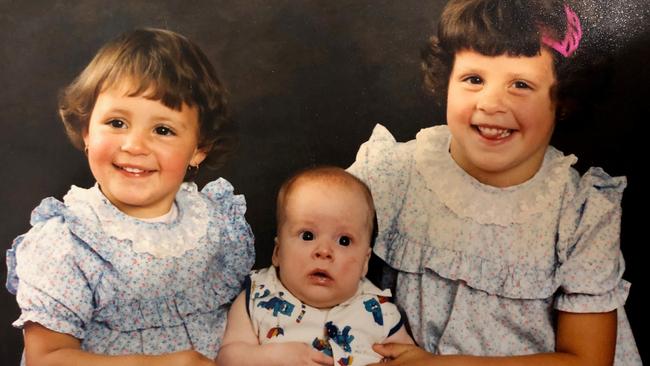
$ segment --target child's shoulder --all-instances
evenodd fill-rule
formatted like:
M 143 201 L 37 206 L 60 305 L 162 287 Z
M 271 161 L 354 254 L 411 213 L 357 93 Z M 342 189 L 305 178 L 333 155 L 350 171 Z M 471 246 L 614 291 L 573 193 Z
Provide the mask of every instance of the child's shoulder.
M 231 213 L 233 209 L 237 211 L 244 210 L 245 213 L 246 201 L 243 194 L 235 194 L 235 190 L 232 184 L 224 178 L 219 178 L 208 183 L 200 190 L 199 194 L 203 197 L 213 210 L 216 210 L 223 213 Z M 194 183 L 185 183 L 181 186 L 181 190 L 185 190 L 191 192 L 198 192 L 197 187 Z
M 415 159 L 416 146 L 420 145 L 423 136 L 444 134 L 445 127 L 439 126 L 425 129 L 420 131 L 415 139 L 404 142 L 398 142 L 388 129 L 380 124 L 376 124 L 369 139 L 359 147 L 354 164 L 348 169 L 354 174 L 365 180 L 371 180 L 373 176 L 382 177 L 386 178 L 394 175 L 397 177 L 403 177 L 405 172 L 413 166 Z
M 545 159 L 545 165 L 548 163 L 551 178 L 565 175 L 568 186 L 564 191 L 566 196 L 571 198 L 586 199 L 590 196 L 597 195 L 604 195 L 608 197 L 619 199 L 627 184 L 627 180 L 625 176 L 612 176 L 600 167 L 592 166 L 582 173 L 575 167 L 578 160 L 574 155 L 566 155 L 552 146 L 549 146 Z M 559 179 L 550 179 L 552 180 L 559 181 Z
M 623 193 L 627 185 L 627 180 L 625 176 L 612 176 L 607 173 L 600 167 L 590 167 L 584 174 L 580 174 L 577 170 L 572 169 L 571 174 L 571 184 L 565 192 L 565 199 L 568 198 L 567 202 L 575 206 L 581 207 L 588 203 L 592 205 L 608 206 L 612 205 L 619 206 L 621 202 Z
M 367 142 L 363 144 L 376 149 L 399 149 L 407 151 L 414 148 L 416 143 L 421 144 L 421 143 L 439 145 L 448 145 L 450 136 L 448 128 L 446 125 L 438 125 L 422 129 L 417 133 L 414 139 L 403 142 L 398 142 L 391 132 L 384 126 L 378 123 L 373 129 L 370 137 Z
M 32 226 L 27 232 L 15 238 L 10 249 L 6 252 L 8 269 L 7 280 L 7 286 L 10 291 L 16 291 L 18 283 L 16 269 L 19 264 L 28 264 L 27 268 L 41 270 L 52 263 L 62 264 L 68 261 L 75 261 L 87 248 L 79 242 L 74 234 L 70 229 L 70 213 L 64 202 L 52 197 L 48 197 L 42 200 L 40 204 L 32 211 L 30 222 Z
M 37 207 L 32 210 L 30 220 L 31 229 L 26 233 L 16 238 L 22 240 L 34 237 L 53 238 L 49 240 L 51 246 L 53 240 L 69 234 L 68 222 L 71 214 L 65 203 L 53 197 L 45 197 Z

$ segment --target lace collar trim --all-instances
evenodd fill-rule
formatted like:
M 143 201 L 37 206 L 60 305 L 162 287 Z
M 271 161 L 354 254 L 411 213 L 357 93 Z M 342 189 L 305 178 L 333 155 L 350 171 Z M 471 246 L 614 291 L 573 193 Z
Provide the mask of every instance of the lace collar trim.
M 449 152 L 451 136 L 446 126 L 438 126 L 421 130 L 416 137 L 415 162 L 417 169 L 422 175 L 428 188 L 432 190 L 446 206 L 460 217 L 471 218 L 482 224 L 494 224 L 504 226 L 528 221 L 531 216 L 549 208 L 556 203 L 570 177 L 570 168 L 578 159 L 573 155 L 565 156 L 559 151 L 551 146 L 547 148 L 541 168 L 531 179 L 519 185 L 503 188 L 495 187 L 483 184 L 468 174 L 453 161 Z M 441 171 L 446 173 L 441 176 Z
M 208 206 L 198 193 L 198 189 L 194 183 L 183 183 L 176 196 L 175 203 L 178 209 L 178 214 L 175 219 L 168 223 L 160 222 L 149 222 L 126 215 L 109 202 L 100 190 L 97 184 L 89 189 L 73 186 L 63 199 L 66 204 L 75 215 L 86 219 L 96 226 L 98 231 L 116 239 L 130 241 L 133 250 L 138 253 L 146 253 L 158 258 L 179 257 L 186 252 L 199 246 L 202 238 L 206 235 L 208 226 L 209 216 Z

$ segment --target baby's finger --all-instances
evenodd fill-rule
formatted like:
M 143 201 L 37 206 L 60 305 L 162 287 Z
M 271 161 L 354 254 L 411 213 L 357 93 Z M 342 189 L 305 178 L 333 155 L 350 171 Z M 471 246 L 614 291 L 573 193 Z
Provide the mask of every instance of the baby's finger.
M 332 357 L 329 357 L 322 353 L 322 352 L 314 350 L 314 355 L 313 353 L 312 360 L 315 362 L 320 365 L 327 366 L 331 366 L 335 363 Z

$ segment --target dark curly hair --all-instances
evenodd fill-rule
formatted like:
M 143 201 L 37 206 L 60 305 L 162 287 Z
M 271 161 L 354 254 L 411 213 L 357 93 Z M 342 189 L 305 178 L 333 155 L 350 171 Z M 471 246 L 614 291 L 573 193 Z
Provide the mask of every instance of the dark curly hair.
M 433 96 L 439 106 L 446 107 L 447 88 L 456 52 L 463 50 L 472 50 L 487 56 L 497 56 L 502 55 L 531 57 L 541 53 L 542 47 L 547 47 L 541 42 L 542 34 L 555 39 L 563 39 L 567 28 L 567 24 L 563 1 L 553 0 L 451 0 L 443 10 L 438 26 L 438 34 L 430 38 L 428 44 L 422 51 L 422 67 L 424 74 L 424 89 Z M 584 47 L 579 48 L 575 53 L 567 58 L 552 50 L 556 83 L 551 92 L 551 98 L 557 103 L 556 120 L 562 120 L 577 112 L 581 92 L 585 90 L 585 66 Z
M 158 100 L 169 108 L 180 110 L 183 104 L 197 108 L 199 113 L 199 148 L 205 149 L 207 156 L 203 163 L 216 169 L 225 162 L 237 145 L 236 126 L 230 118 L 226 107 L 225 90 L 218 78 L 214 68 L 206 56 L 197 45 L 182 35 L 168 30 L 145 28 L 125 33 L 104 45 L 77 78 L 61 92 L 59 103 L 59 112 L 65 127 L 67 134 L 74 146 L 80 149 L 84 148 L 83 135 L 87 130 L 91 114 L 99 94 L 103 91 L 125 80 L 133 82 L 130 96 L 144 95 L 153 100 Z M 195 177 L 186 176 L 187 181 Z

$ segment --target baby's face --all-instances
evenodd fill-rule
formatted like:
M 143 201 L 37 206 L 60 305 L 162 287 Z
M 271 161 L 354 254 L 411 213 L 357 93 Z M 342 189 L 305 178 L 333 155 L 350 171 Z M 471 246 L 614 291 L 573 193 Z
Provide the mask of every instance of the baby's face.
M 365 276 L 370 255 L 370 225 L 372 225 L 368 205 L 360 188 L 332 182 L 308 179 L 297 182 L 285 200 L 284 221 L 279 231 L 273 256 L 273 264 L 279 268 L 280 280 L 291 293 L 303 302 L 316 308 L 330 308 L 350 298 L 356 293 L 360 280 Z

